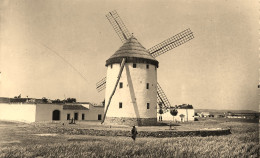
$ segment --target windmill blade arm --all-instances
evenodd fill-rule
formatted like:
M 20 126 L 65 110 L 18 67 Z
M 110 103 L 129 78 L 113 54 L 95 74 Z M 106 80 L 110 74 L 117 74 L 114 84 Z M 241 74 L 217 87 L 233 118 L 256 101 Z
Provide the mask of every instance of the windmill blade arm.
M 106 77 L 103 78 L 99 81 L 96 83 L 96 88 L 98 92 L 99 92 L 105 89 L 106 87 Z
M 158 82 L 157 85 L 157 103 L 159 104 L 161 102 L 164 109 L 167 109 L 171 107 L 171 105 L 167 97 L 166 96 L 166 95 L 159 84 Z
M 117 34 L 123 43 L 129 38 L 131 37 L 131 35 L 128 30 L 119 16 L 116 11 L 113 11 L 109 12 L 106 16 L 109 21 Z
M 160 43 L 149 49 L 148 50 L 153 57 L 156 57 L 168 51 L 185 43 L 194 38 L 193 33 L 190 29 L 187 29 L 170 38 Z
M 120 69 L 117 79 L 115 86 L 110 97 L 108 101 L 108 103 L 105 110 L 103 119 L 101 123 L 101 124 L 104 123 L 106 116 L 108 108 L 111 102 L 113 96 L 115 92 L 121 76 L 123 69 L 125 64 L 126 58 L 122 58 L 124 59 L 122 60 Z

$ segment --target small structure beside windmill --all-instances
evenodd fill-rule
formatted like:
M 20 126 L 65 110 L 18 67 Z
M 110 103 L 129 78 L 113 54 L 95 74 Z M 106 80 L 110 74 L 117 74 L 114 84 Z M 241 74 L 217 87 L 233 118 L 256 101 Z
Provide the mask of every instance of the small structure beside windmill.
M 160 43 L 149 49 L 145 49 L 134 36 L 130 34 L 122 21 L 116 11 L 111 11 L 106 16 L 121 40 L 124 44 L 106 61 L 107 71 L 107 76 L 98 82 L 96 85 L 98 91 L 103 91 L 106 87 L 105 102 L 105 109 L 102 123 L 111 124 L 141 125 L 155 125 L 157 122 L 157 104 L 160 102 L 164 108 L 170 107 L 170 104 L 160 85 L 157 82 L 157 70 L 159 62 L 154 58 L 172 49 L 185 43 L 193 38 L 193 34 L 189 28 L 180 33 Z
M 192 105 L 186 104 L 181 104 L 183 105 L 179 105 L 171 108 L 177 109 L 176 110 L 178 111 L 177 115 L 173 117 L 170 113 L 170 109 L 164 110 L 164 113 L 160 115 L 162 116 L 162 121 L 173 121 L 174 118 L 174 122 L 190 122 L 194 121 L 195 110 L 194 109 Z M 159 114 L 159 109 L 158 112 Z M 159 116 L 158 119 L 159 121 Z

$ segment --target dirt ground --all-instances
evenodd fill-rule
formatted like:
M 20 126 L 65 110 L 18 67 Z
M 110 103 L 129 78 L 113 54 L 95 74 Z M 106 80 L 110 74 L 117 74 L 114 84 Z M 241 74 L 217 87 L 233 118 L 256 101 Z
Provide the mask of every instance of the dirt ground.
M 104 126 L 97 122 L 79 122 L 75 125 L 58 123 L 30 123 L 12 122 L 0 121 L 0 158 L 3 157 L 129 157 L 185 157 L 257 157 L 259 150 L 259 123 L 254 123 L 250 120 L 238 121 L 227 119 L 207 119 L 194 122 L 175 124 L 174 131 L 201 129 L 210 128 L 231 128 L 232 134 L 219 136 L 212 136 L 204 137 L 196 136 L 164 138 L 144 137 L 137 136 L 135 143 L 130 136 L 130 131 L 131 127 L 123 126 Z M 117 135 L 111 136 L 106 136 L 86 135 L 86 133 L 76 133 L 82 129 L 94 130 L 118 130 L 129 131 L 129 136 L 121 136 Z M 137 127 L 138 131 L 151 131 L 170 130 L 165 121 L 165 126 Z

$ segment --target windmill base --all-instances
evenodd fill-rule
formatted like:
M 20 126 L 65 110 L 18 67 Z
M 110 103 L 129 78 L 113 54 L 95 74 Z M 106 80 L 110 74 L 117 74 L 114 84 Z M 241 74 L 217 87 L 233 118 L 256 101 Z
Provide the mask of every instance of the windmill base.
M 156 125 L 157 123 L 157 118 L 136 118 L 120 117 L 107 117 L 105 121 L 105 124 L 122 125 L 127 125 L 131 126 L 135 125 L 140 126 L 149 126 Z

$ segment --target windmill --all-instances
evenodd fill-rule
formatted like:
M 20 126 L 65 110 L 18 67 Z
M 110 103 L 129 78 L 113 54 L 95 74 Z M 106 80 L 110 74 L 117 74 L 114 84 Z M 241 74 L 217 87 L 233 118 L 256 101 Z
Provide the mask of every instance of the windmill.
M 194 38 L 193 34 L 189 28 L 173 36 L 149 49 L 145 49 L 132 34 L 131 35 L 116 11 L 111 11 L 106 16 L 109 21 L 122 42 L 123 44 L 106 62 L 107 72 L 107 76 L 97 82 L 96 87 L 99 92 L 106 89 L 105 100 L 105 109 L 102 124 L 106 118 L 106 122 L 119 124 L 140 125 L 151 125 L 157 123 L 157 104 L 161 103 L 164 109 L 168 109 L 170 107 L 170 103 L 167 98 L 161 87 L 157 82 L 157 70 L 159 62 L 154 58 L 172 49 L 181 45 Z

